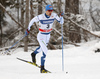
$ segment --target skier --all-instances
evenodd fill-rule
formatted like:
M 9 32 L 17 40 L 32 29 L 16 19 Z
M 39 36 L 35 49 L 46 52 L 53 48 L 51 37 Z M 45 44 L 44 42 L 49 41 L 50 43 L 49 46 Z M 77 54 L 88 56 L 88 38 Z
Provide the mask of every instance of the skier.
M 34 17 L 30 22 L 28 28 L 25 32 L 26 35 L 28 35 L 31 27 L 32 26 L 34 22 L 39 22 L 39 32 L 37 36 L 37 39 L 40 45 L 35 51 L 31 53 L 32 61 L 34 63 L 36 63 L 36 54 L 37 54 L 42 51 L 43 55 L 42 53 L 43 56 L 41 58 L 41 67 L 40 72 L 43 73 L 48 73 L 48 72 L 45 68 L 44 62 L 45 64 L 46 55 L 48 50 L 47 46 L 50 38 L 50 34 L 52 30 L 52 26 L 55 19 L 61 24 L 63 24 L 64 21 L 62 17 L 62 20 L 61 17 L 65 14 L 62 12 L 60 13 L 60 17 L 57 17 L 59 16 L 55 13 L 51 13 L 53 12 L 53 8 L 52 5 L 47 5 L 45 8 L 45 10 L 46 12 L 37 16 Z

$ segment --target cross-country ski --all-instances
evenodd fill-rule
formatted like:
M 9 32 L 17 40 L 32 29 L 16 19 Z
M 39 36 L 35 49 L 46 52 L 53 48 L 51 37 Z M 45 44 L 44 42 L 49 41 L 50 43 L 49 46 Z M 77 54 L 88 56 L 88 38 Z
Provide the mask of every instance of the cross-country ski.
M 42 67 L 37 64 L 33 62 L 22 59 L 17 57 L 18 60 L 28 63 L 35 66 L 39 68 L 40 68 Z M 47 70 L 47 73 L 51 73 L 51 72 Z

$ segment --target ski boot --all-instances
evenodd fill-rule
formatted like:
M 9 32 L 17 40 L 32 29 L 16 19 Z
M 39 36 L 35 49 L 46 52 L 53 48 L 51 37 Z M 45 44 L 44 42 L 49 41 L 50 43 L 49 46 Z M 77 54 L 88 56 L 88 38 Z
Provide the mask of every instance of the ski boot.
M 34 63 L 36 63 L 36 56 L 35 58 L 36 54 L 34 53 L 35 52 L 31 53 L 32 61 Z
M 43 67 L 45 66 L 41 66 L 40 72 L 43 73 L 48 73 L 48 71 Z

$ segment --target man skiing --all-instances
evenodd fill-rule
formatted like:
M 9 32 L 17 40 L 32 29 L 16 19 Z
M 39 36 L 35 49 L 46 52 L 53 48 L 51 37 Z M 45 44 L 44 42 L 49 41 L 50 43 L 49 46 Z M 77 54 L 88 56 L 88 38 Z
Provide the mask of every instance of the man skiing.
M 45 8 L 46 12 L 37 16 L 34 17 L 30 22 L 28 28 L 25 33 L 27 36 L 29 33 L 30 29 L 34 22 L 39 22 L 39 32 L 37 36 L 37 39 L 40 45 L 35 51 L 31 53 L 32 61 L 34 63 L 36 63 L 36 54 L 37 54 L 42 51 L 41 63 L 41 67 L 40 72 L 43 73 L 48 73 L 48 72 L 45 68 L 45 64 L 44 66 L 45 62 L 46 56 L 48 50 L 47 46 L 49 42 L 50 36 L 50 34 L 52 30 L 52 26 L 55 19 L 61 24 L 63 24 L 64 21 L 62 17 L 62 20 L 61 17 L 65 14 L 62 12 L 60 13 L 60 17 L 57 17 L 59 16 L 55 13 L 51 13 L 53 12 L 53 8 L 52 5 L 47 5 Z

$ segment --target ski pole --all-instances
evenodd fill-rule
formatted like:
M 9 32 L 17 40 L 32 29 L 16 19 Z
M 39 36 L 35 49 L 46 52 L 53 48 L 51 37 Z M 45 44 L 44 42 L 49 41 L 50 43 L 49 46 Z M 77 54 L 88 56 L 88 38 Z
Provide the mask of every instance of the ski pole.
M 63 24 L 61 24 L 61 28 L 62 34 L 62 71 L 64 71 L 64 58 L 63 47 Z M 63 18 L 64 17 L 61 17 L 61 21 Z
M 9 50 L 10 52 L 10 49 L 16 45 L 18 43 L 26 36 L 28 35 L 25 35 L 22 37 L 14 44 L 7 50 L 4 52 L 6 54 Z

